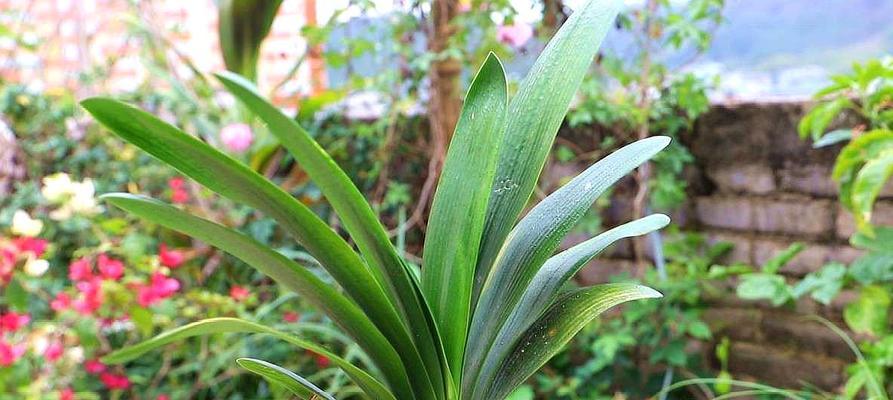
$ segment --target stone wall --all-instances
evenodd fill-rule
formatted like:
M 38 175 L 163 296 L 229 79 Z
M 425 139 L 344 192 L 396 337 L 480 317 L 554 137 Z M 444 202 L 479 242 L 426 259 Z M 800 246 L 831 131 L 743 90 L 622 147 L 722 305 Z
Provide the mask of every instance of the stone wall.
M 691 201 L 673 218 L 686 228 L 704 232 L 710 240 L 731 242 L 736 246 L 725 261 L 760 265 L 794 242 L 804 243 L 807 247 L 781 271 L 793 280 L 819 268 L 829 261 L 852 262 L 860 253 L 847 245 L 847 239 L 854 229 L 851 216 L 838 205 L 836 184 L 829 177 L 839 147 L 817 150 L 797 137 L 796 125 L 806 108 L 802 103 L 717 105 L 699 120 L 693 132 L 682 139 L 696 157 L 696 165 L 687 174 Z M 825 306 L 806 299 L 790 308 L 773 308 L 765 304 L 740 301 L 734 295 L 734 288 L 730 283 L 728 295 L 711 300 L 712 307 L 704 316 L 715 330 L 717 338 L 728 336 L 732 342 L 730 372 L 738 378 L 754 378 L 777 385 L 799 388 L 804 381 L 829 390 L 839 388 L 845 380 L 844 368 L 854 357 L 842 341 L 822 325 L 804 320 L 805 315 L 818 314 L 842 325 L 841 308 L 853 293 L 844 293 L 833 305 Z M 607 273 L 631 268 L 627 244 L 618 246 L 581 273 L 580 279 L 593 282 L 604 280 Z M 893 192 L 889 186 L 877 206 L 874 223 L 893 224 Z M 628 206 L 622 194 L 627 181 L 604 217 L 610 225 L 629 219 Z

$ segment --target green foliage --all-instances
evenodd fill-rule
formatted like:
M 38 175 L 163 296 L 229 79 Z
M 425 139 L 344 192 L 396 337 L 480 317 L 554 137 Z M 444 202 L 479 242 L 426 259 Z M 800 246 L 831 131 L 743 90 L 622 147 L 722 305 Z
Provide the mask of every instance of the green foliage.
M 469 181 L 479 195 L 468 205 L 436 200 L 431 223 L 448 224 L 459 231 L 435 227 L 420 281 L 397 252 L 366 200 L 346 175 L 306 131 L 267 102 L 243 79 L 230 75 L 218 76 L 224 86 L 263 122 L 315 182 L 359 250 L 359 254 L 303 204 L 249 168 L 146 112 L 114 100 L 94 98 L 81 103 L 105 127 L 220 195 L 264 212 L 295 238 L 343 288 L 343 294 L 285 256 L 246 235 L 146 197 L 121 194 L 105 196 L 110 203 L 157 224 L 188 234 L 229 252 L 325 312 L 368 356 L 370 381 L 352 374 L 355 383 L 371 398 L 380 398 L 375 389 L 383 385 L 399 399 L 502 399 L 556 353 L 586 324 L 609 307 L 631 300 L 661 296 L 650 288 L 626 283 L 563 291 L 559 288 L 572 274 L 578 262 L 568 264 L 568 272 L 552 273 L 543 265 L 564 264 L 549 257 L 563 237 L 605 189 L 669 144 L 667 137 L 656 137 L 631 144 L 601 161 L 541 202 L 515 226 L 515 222 L 532 191 L 554 137 L 573 94 L 599 45 L 590 39 L 605 35 L 620 5 L 615 1 L 592 0 L 572 15 L 550 43 L 508 106 L 512 119 L 500 116 L 507 98 L 501 65 L 494 57 L 481 68 L 470 89 L 438 189 L 438 198 L 460 199 L 468 193 Z M 535 315 L 529 315 L 514 329 L 506 330 L 505 341 L 494 342 L 512 309 L 536 290 L 548 300 Z M 273 364 L 248 361 L 248 368 L 278 382 L 287 381 L 296 394 L 317 390 L 307 380 L 290 374 Z M 465 149 L 488 137 L 501 138 L 502 144 L 478 169 L 466 169 L 475 160 Z M 621 227 L 612 239 L 649 232 L 666 224 L 666 217 L 654 217 L 649 225 Z M 160 345 L 178 334 L 168 333 L 137 346 L 140 352 Z M 123 361 L 133 348 L 109 355 L 106 360 Z M 459 239 L 468 240 L 458 258 L 451 247 Z M 467 317 L 451 314 L 455 305 L 470 307 Z M 341 365 L 347 373 L 360 367 Z M 495 166 L 495 175 L 490 177 L 488 164 Z M 690 331 L 704 335 L 702 327 Z
M 261 43 L 268 34 L 281 4 L 283 0 L 219 0 L 218 5 L 218 34 L 221 50 L 227 69 L 242 75 L 251 80 L 256 80 L 257 66 Z
M 800 282 L 790 283 L 777 270 L 797 252 L 793 246 L 764 267 L 762 272 L 743 274 L 737 292 L 741 298 L 770 300 L 773 305 L 789 304 L 806 295 L 823 304 L 830 304 L 845 288 L 857 292 L 859 297 L 845 306 L 843 317 L 848 328 L 869 338 L 861 347 L 866 350 L 864 356 L 846 334 L 830 323 L 825 323 L 850 345 L 859 360 L 848 369 L 850 375 L 844 390 L 844 399 L 856 398 L 863 391 L 871 398 L 887 398 L 886 393 L 893 389 L 883 378 L 889 375 L 893 364 L 889 356 L 891 337 L 889 322 L 893 296 L 893 249 L 889 246 L 893 238 L 893 228 L 873 225 L 871 219 L 873 204 L 893 173 L 893 84 L 893 59 L 887 58 L 854 65 L 851 74 L 834 76 L 832 84 L 816 93 L 817 103 L 799 123 L 800 137 L 812 139 L 816 148 L 849 141 L 840 151 L 831 176 L 840 185 L 840 203 L 852 212 L 858 230 L 850 239 L 850 243 L 865 253 L 849 266 L 838 263 L 830 263 L 807 275 Z M 857 125 L 828 131 L 833 126 L 854 120 Z
M 670 366 L 696 374 L 708 374 L 707 366 L 701 365 L 701 358 L 685 349 L 692 340 L 705 342 L 715 339 L 710 328 L 702 318 L 702 313 L 708 306 L 707 298 L 723 292 L 722 280 L 730 274 L 740 270 L 738 266 L 723 267 L 714 263 L 731 249 L 728 243 L 709 244 L 702 234 L 672 232 L 666 245 L 668 278 L 664 279 L 652 270 L 644 277 L 643 284 L 657 288 L 664 296 L 664 302 L 636 302 L 625 305 L 623 312 L 600 320 L 583 330 L 577 339 L 565 350 L 548 363 L 548 367 L 536 375 L 534 381 L 536 391 L 551 399 L 609 399 L 616 395 L 632 398 L 644 398 L 653 395 L 661 390 L 666 366 Z

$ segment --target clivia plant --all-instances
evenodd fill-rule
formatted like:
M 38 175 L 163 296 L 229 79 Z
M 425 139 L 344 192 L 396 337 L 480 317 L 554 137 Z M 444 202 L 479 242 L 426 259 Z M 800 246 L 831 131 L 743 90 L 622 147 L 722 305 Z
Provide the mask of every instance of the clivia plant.
M 303 128 L 262 97 L 248 80 L 229 72 L 216 75 L 220 82 L 266 125 L 324 193 L 357 250 L 302 203 L 243 164 L 146 112 L 109 98 L 90 98 L 81 105 L 111 131 L 220 195 L 253 207 L 274 219 L 323 265 L 341 291 L 289 258 L 241 233 L 150 198 L 129 194 L 106 194 L 105 201 L 147 220 L 194 237 L 234 255 L 325 312 L 368 355 L 369 365 L 356 365 L 307 340 L 249 321 L 231 318 L 213 318 L 186 325 L 106 356 L 106 363 L 123 363 L 159 346 L 187 337 L 222 332 L 240 332 L 270 335 L 329 358 L 334 366 L 341 368 L 370 399 L 497 399 L 504 398 L 556 353 L 586 324 L 609 307 L 631 300 L 661 297 L 655 290 L 629 282 L 572 289 L 563 288 L 573 275 L 599 252 L 617 240 L 658 230 L 670 221 L 665 215 L 653 215 L 619 226 L 567 250 L 554 254 L 565 235 L 608 187 L 669 144 L 668 137 L 654 137 L 635 142 L 602 159 L 536 205 L 518 221 L 534 189 L 552 143 L 577 88 L 620 8 L 620 0 L 590 0 L 568 19 L 543 52 L 510 102 L 501 61 L 490 54 L 470 85 L 433 201 L 420 271 L 400 257 L 369 204 L 347 176 Z M 281 385 L 299 397 L 332 399 L 331 395 L 291 371 L 262 360 L 243 358 L 236 361 L 243 367 Z

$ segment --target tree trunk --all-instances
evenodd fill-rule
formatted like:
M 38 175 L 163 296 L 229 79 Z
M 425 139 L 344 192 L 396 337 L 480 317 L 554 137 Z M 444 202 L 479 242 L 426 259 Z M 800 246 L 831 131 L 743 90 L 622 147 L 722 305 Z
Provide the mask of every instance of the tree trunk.
M 461 101 L 459 83 L 459 78 L 461 71 L 461 61 L 451 57 L 452 58 L 439 59 L 432 64 L 429 74 L 430 82 L 430 98 L 428 104 L 428 112 L 430 129 L 431 151 L 427 177 L 420 196 L 420 208 L 424 207 L 430 200 L 445 157 L 447 148 L 458 119 L 461 107 Z M 448 48 L 449 41 L 456 29 L 450 24 L 458 11 L 458 0 L 433 0 L 430 27 L 428 38 L 429 42 L 429 49 L 432 53 L 439 54 Z
M 543 0 L 543 17 L 542 24 L 543 32 L 540 33 L 544 37 L 551 38 L 555 33 L 567 17 L 564 13 L 562 0 Z

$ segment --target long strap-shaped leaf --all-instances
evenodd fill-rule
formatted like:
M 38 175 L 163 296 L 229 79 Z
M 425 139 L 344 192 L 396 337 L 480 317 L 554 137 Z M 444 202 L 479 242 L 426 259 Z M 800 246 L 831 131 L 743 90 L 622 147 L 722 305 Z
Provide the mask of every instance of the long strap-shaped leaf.
M 566 113 L 570 103 L 603 39 L 619 11 L 622 2 L 618 0 L 590 0 L 573 13 L 550 41 L 529 72 L 510 104 L 507 114 L 506 130 L 501 147 L 493 189 L 489 202 L 481 250 L 477 265 L 474 295 L 476 300 L 503 242 L 532 193 L 553 141 Z
M 103 363 L 118 364 L 130 361 L 152 350 L 164 345 L 192 337 L 220 333 L 257 333 L 270 335 L 303 349 L 309 350 L 330 359 L 334 365 L 340 368 L 361 388 L 372 398 L 393 400 L 394 396 L 377 380 L 351 363 L 321 346 L 293 335 L 252 322 L 235 318 L 210 318 L 185 325 L 160 334 L 150 339 L 132 346 L 110 353 L 102 358 Z
M 652 137 L 629 144 L 605 157 L 550 195 L 531 210 L 512 231 L 507 239 L 483 288 L 473 318 L 469 333 L 469 355 L 466 359 L 463 385 L 478 375 L 484 358 L 488 352 L 498 332 L 533 277 L 546 260 L 558 247 L 561 241 L 578 220 L 588 211 L 597 197 L 618 180 L 649 159 L 669 144 L 669 137 Z
M 386 289 L 390 299 L 399 309 L 406 325 L 414 332 L 420 333 L 415 337 L 416 346 L 427 367 L 414 373 L 429 373 L 429 378 L 441 397 L 443 390 L 442 375 L 438 356 L 440 344 L 432 342 L 433 337 L 428 330 L 421 305 L 412 293 L 409 278 L 404 269 L 400 258 L 375 214 L 363 196 L 345 173 L 311 136 L 298 124 L 261 96 L 252 84 L 240 76 L 229 73 L 221 73 L 216 76 L 231 93 L 268 125 L 269 129 L 294 157 L 324 194 L 365 258 L 380 285 Z
M 655 214 L 619 226 L 602 233 L 593 238 L 572 247 L 548 259 L 541 269 L 537 272 L 497 335 L 490 350 L 486 356 L 478 381 L 482 383 L 490 382 L 498 371 L 497 368 L 507 356 L 521 334 L 527 330 L 553 301 L 563 285 L 569 281 L 585 264 L 610 245 L 621 239 L 643 235 L 666 226 L 671 221 L 666 215 Z
M 299 398 L 309 400 L 314 399 L 335 400 L 335 398 L 318 387 L 308 380 L 278 365 L 262 360 L 251 358 L 239 358 L 235 362 L 243 368 L 264 378 L 273 383 L 280 385 Z
M 411 380 L 420 398 L 429 398 L 433 389 L 427 376 L 426 369 L 406 332 L 406 328 L 393 305 L 364 262 L 342 238 L 308 208 L 278 187 L 244 165 L 195 138 L 143 111 L 116 100 L 104 98 L 90 98 L 81 103 L 99 122 L 121 137 L 212 190 L 235 201 L 254 207 L 274 219 L 303 245 L 362 308 L 396 347 L 412 375 L 418 378 Z
M 616 305 L 638 299 L 662 297 L 660 293 L 648 287 L 625 283 L 600 285 L 570 291 L 560 296 L 553 304 L 520 338 L 508 357 L 500 367 L 495 379 L 486 383 L 490 388 L 479 387 L 472 399 L 503 399 L 518 385 L 537 370 L 563 348 L 566 343 L 581 329 L 599 314 Z
M 503 127 L 507 99 L 505 74 L 499 59 L 491 53 L 478 72 L 469 89 L 449 149 L 435 195 L 429 220 L 423 254 L 424 258 L 421 282 L 423 291 L 433 310 L 441 333 L 454 380 L 458 382 L 460 378 L 468 325 L 470 321 L 470 307 L 475 268 L 489 195 L 493 179 Z
M 233 255 L 272 278 L 285 287 L 303 296 L 309 302 L 323 311 L 364 349 L 376 363 L 395 391 L 402 396 L 410 395 L 408 376 L 394 349 L 383 335 L 357 306 L 309 271 L 246 235 L 207 220 L 202 219 L 156 200 L 129 194 L 110 194 L 102 197 L 114 205 L 147 220 L 194 237 Z

